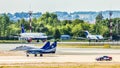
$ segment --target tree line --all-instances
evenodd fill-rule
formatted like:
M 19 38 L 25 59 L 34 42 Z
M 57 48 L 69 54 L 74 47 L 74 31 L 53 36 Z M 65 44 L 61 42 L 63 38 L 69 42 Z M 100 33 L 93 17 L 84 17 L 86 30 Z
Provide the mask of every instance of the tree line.
M 79 19 L 71 20 L 60 20 L 58 19 L 56 14 L 47 12 L 43 14 L 42 13 L 42 17 L 41 15 L 38 19 L 36 18 L 32 18 L 32 32 L 41 32 L 45 33 L 49 36 L 53 36 L 55 39 L 59 39 L 60 37 L 60 35 L 65 34 L 69 35 L 73 37 L 85 37 L 84 32 L 86 30 L 88 30 L 90 33 L 95 34 L 100 34 L 104 36 L 105 37 L 109 37 L 109 33 L 110 21 L 107 17 L 107 19 L 104 19 L 104 18 L 100 12 L 96 17 L 96 23 L 94 24 L 90 24 L 89 22 L 85 22 L 85 21 Z M 8 18 L 7 14 L 2 14 L 4 15 L 0 15 L 0 37 L 12 36 L 13 35 L 19 35 L 21 32 L 21 24 L 24 24 L 25 31 L 28 32 L 29 32 L 29 20 L 26 20 L 23 18 L 17 21 L 11 21 L 9 17 Z M 120 18 L 112 18 L 112 22 L 113 28 L 112 26 L 113 34 L 114 35 L 119 35 L 120 33 Z

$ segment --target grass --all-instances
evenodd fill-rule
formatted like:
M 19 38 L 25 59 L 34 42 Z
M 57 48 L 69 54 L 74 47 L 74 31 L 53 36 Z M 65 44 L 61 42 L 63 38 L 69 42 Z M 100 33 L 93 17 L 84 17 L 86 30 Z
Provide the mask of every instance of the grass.
M 69 48 L 103 48 L 103 46 L 97 45 L 91 45 L 87 44 L 89 45 L 85 44 L 58 44 L 58 47 Z
M 109 48 L 120 49 L 120 46 L 119 45 L 111 46 L 113 45 L 104 44 L 100 44 L 102 45 L 98 44 L 100 45 L 96 44 L 89 44 L 91 45 L 87 44 L 58 44 L 58 47 L 63 48 Z M 35 44 L 35 46 L 40 46 L 41 47 L 45 44 Z
M 48 65 L 42 66 L 0 66 L 0 68 L 119 68 L 120 66 L 119 64 L 117 64 L 113 65 L 115 64 L 109 65 L 108 64 L 104 65 L 92 64 L 93 65 L 83 64 L 79 64 L 77 65 L 57 65 L 53 66 L 55 65 L 51 66 L 53 65 L 47 66 Z
M 20 43 L 20 41 L 16 40 L 0 40 L 0 43 Z
M 120 44 L 115 45 L 111 46 L 113 45 L 103 44 L 93 44 L 89 43 L 91 44 L 58 44 L 58 47 L 65 48 L 111 48 L 120 49 Z M 17 40 L 0 40 L 0 43 L 13 43 L 11 44 L 16 43 L 21 43 L 21 41 Z M 81 40 L 77 40 L 71 39 L 73 40 L 65 40 L 62 42 L 77 42 Z M 45 44 L 41 43 L 39 44 L 34 44 L 37 46 L 41 46 L 41 47 Z M 26 43 L 26 41 L 22 41 L 22 43 Z M 32 41 L 35 42 L 35 40 Z
M 26 43 L 28 41 L 24 40 L 20 40 L 22 41 L 18 40 L 0 40 L 0 43 L 22 43 L 20 42 Z M 60 42 L 88 42 L 88 40 L 81 40 L 72 39 L 68 40 L 60 40 Z M 32 40 L 33 43 L 36 43 L 36 40 Z M 52 41 L 53 42 L 55 40 L 49 40 L 47 41 Z M 41 40 L 38 41 L 43 42 Z M 93 42 L 95 42 L 94 40 Z

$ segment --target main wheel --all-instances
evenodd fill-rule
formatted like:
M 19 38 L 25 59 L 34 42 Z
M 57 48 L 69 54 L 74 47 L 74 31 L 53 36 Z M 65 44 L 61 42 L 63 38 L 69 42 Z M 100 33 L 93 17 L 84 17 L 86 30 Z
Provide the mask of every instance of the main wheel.
M 40 54 L 40 57 L 44 56 L 42 55 L 44 54 Z
M 29 57 L 28 53 L 26 56 Z
M 37 57 L 37 54 L 34 54 L 35 57 Z
M 109 59 L 110 62 L 112 59 Z

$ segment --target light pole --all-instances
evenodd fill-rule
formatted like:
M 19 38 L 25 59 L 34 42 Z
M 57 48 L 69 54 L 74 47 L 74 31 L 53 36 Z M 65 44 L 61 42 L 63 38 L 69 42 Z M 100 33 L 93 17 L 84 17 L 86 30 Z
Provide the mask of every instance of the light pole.
M 109 23 L 110 21 L 110 39 L 112 42 L 112 22 L 111 15 L 112 17 L 112 12 L 110 11 L 109 13 L 110 19 Z
M 32 31 L 32 18 L 31 20 L 32 15 L 32 11 L 29 11 L 29 20 L 30 24 L 29 28 L 30 30 L 30 34 Z

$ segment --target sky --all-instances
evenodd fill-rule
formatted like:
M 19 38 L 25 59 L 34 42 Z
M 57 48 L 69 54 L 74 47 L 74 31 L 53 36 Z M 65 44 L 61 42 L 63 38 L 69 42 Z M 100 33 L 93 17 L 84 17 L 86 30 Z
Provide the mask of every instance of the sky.
M 30 11 L 35 12 L 48 12 L 63 11 L 71 12 L 80 11 L 98 11 L 113 10 L 120 10 L 120 0 L 0 0 L 0 13 L 6 13 L 10 12 L 8 13 L 22 12 L 26 12 Z

